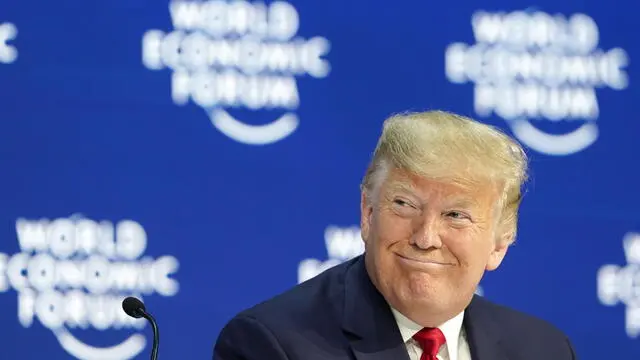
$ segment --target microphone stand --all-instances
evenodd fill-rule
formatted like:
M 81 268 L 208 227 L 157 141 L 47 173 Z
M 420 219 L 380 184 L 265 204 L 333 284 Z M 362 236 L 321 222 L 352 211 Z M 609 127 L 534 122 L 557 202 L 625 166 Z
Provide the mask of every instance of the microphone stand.
M 149 321 L 152 327 L 153 333 L 153 343 L 151 355 L 151 360 L 157 360 L 159 343 L 159 333 L 157 324 L 155 320 L 152 315 L 141 309 L 137 309 L 143 317 Z

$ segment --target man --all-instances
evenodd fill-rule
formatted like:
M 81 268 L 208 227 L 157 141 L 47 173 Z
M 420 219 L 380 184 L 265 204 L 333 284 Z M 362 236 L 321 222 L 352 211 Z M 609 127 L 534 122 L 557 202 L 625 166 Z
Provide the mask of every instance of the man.
M 516 234 L 517 216 L 527 165 L 525 153 L 517 143 L 496 129 L 461 116 L 440 111 L 393 116 L 385 121 L 382 134 L 362 183 L 361 202 L 361 227 L 365 248 L 363 255 L 330 269 L 293 289 L 237 315 L 222 330 L 214 349 L 214 360 L 296 359 L 305 360 L 345 359 L 372 360 L 568 360 L 577 358 L 568 339 L 553 326 L 543 321 L 490 302 L 474 294 L 485 270 L 494 270 L 499 266 Z

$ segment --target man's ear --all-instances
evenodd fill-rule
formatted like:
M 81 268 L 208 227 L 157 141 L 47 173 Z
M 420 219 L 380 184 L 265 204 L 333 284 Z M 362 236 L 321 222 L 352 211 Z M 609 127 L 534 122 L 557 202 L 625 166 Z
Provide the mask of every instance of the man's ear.
M 508 231 L 505 229 L 501 229 L 501 233 L 495 240 L 494 246 L 491 252 L 487 263 L 486 270 L 492 271 L 498 268 L 502 262 L 505 256 L 512 241 L 514 235 L 514 231 Z
M 370 198 L 367 194 L 365 190 L 361 190 L 361 217 L 360 221 L 361 235 L 363 240 L 366 243 L 369 236 L 369 232 L 370 232 L 373 209 L 372 203 Z
M 486 270 L 492 271 L 498 268 L 506 255 L 509 246 L 508 242 L 498 241 L 494 247 L 494 248 L 490 254 L 489 259 L 486 266 Z

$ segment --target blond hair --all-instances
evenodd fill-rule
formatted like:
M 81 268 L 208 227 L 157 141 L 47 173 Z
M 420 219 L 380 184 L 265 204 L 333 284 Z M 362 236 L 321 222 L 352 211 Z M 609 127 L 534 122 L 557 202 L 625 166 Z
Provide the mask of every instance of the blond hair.
M 522 147 L 514 140 L 496 128 L 457 114 L 443 111 L 429 111 L 418 113 L 405 113 L 392 116 L 384 121 L 382 132 L 363 180 L 361 188 L 367 198 L 371 198 L 371 194 L 376 192 L 382 177 L 391 166 L 425 178 L 451 182 L 464 186 L 491 183 L 496 185 L 501 192 L 498 207 L 500 211 L 499 223 L 502 229 L 497 237 L 510 244 L 515 240 L 518 212 L 522 197 L 521 188 L 527 177 L 527 157 Z

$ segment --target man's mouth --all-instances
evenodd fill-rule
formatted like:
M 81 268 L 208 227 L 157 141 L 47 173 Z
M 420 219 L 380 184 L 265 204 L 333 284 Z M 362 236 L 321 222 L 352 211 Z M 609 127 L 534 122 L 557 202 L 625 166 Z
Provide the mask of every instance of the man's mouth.
M 395 254 L 400 258 L 400 260 L 404 263 L 411 266 L 418 267 L 423 267 L 428 268 L 439 267 L 450 266 L 454 264 L 438 260 L 428 259 L 421 259 L 416 257 L 412 257 L 399 254 Z

